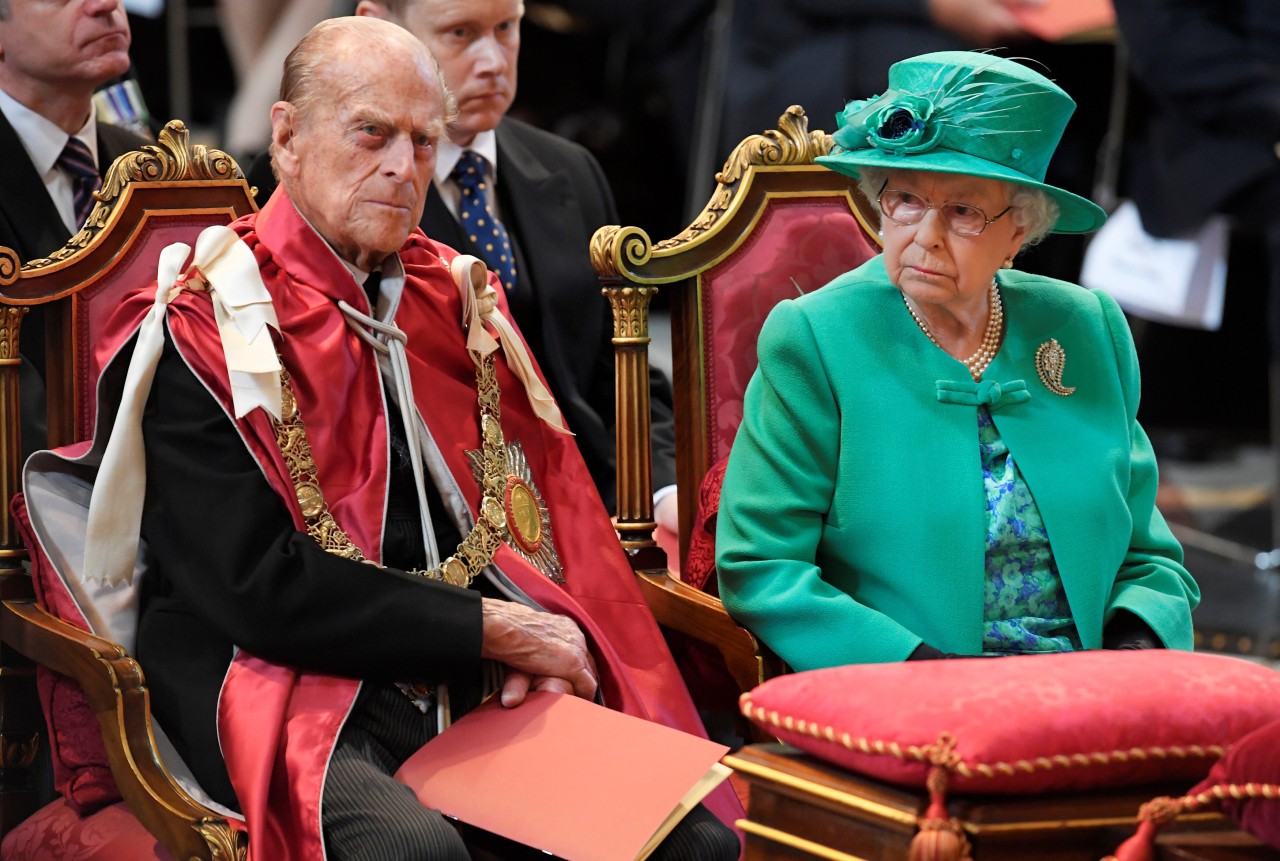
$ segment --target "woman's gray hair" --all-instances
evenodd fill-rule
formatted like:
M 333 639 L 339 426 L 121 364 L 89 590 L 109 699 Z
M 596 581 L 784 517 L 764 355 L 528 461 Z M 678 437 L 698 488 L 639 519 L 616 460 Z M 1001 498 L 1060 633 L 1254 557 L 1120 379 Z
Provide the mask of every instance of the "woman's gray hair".
M 1012 183 L 1005 183 L 1010 189 L 1009 199 L 1010 213 L 1017 225 L 1027 230 L 1021 247 L 1025 248 L 1037 244 L 1050 232 L 1057 221 L 1060 213 L 1059 205 L 1043 189 Z M 857 184 L 864 196 L 878 209 L 878 196 L 887 181 L 889 169 L 880 167 L 860 166 Z

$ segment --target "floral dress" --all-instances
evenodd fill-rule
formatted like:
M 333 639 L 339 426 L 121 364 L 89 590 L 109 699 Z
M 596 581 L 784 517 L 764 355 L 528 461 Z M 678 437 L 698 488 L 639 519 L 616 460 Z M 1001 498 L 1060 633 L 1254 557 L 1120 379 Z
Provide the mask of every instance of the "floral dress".
M 1074 651 L 1082 647 L 1052 553 L 1047 532 L 1032 494 L 985 406 L 978 407 L 978 434 L 987 504 L 988 533 L 985 560 L 984 628 L 983 647 L 984 654 Z

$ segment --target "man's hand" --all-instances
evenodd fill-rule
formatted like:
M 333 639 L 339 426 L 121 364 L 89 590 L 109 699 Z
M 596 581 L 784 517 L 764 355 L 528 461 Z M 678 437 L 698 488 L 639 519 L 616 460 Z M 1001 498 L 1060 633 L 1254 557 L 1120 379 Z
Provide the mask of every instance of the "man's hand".
M 679 531 L 677 492 L 671 492 L 661 497 L 654 509 L 654 518 L 657 524 L 670 532 L 678 535 Z
M 596 668 L 581 631 L 569 617 L 542 612 L 514 602 L 485 598 L 482 602 L 482 657 L 498 661 L 510 669 L 501 694 L 502 705 L 510 708 L 520 704 L 530 689 L 571 693 L 587 699 L 594 698 L 598 685 Z
M 1024 41 L 1030 36 L 1008 8 L 1018 6 L 1040 6 L 1044 0 L 928 0 L 928 8 L 933 22 L 980 47 L 999 47 L 1014 42 Z

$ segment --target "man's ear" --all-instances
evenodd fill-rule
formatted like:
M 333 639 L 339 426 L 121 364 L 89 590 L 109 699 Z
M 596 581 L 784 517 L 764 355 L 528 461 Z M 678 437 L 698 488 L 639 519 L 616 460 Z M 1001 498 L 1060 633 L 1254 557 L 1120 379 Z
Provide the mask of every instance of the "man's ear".
M 377 18 L 384 20 L 392 20 L 387 8 L 382 3 L 375 0 L 360 0 L 357 5 L 355 11 L 355 15 Z
M 279 101 L 271 107 L 271 149 L 273 166 L 279 178 L 293 177 L 297 175 L 298 156 L 296 151 L 297 131 L 297 110 L 291 102 Z

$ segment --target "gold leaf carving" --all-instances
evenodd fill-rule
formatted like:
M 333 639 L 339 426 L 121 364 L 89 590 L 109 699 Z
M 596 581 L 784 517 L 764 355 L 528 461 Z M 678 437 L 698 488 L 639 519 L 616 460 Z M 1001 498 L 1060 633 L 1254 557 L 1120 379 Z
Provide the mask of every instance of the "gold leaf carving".
M 191 825 L 204 840 L 211 850 L 211 857 L 217 861 L 248 861 L 248 839 L 247 834 L 232 827 L 224 819 L 204 818 Z
M 741 179 L 748 167 L 756 165 L 790 165 L 811 163 L 815 157 L 826 154 L 830 150 L 831 137 L 820 131 L 808 132 L 808 119 L 801 107 L 793 104 L 779 119 L 778 128 L 744 139 L 733 151 L 716 177 L 718 184 L 730 185 Z
M 0 361 L 16 359 L 19 353 L 19 335 L 20 325 L 27 312 L 28 308 L 20 306 L 4 306 L 0 311 Z
M 592 238 L 590 248 L 591 259 L 597 273 L 604 277 L 620 275 L 622 270 L 620 264 L 625 260 L 625 266 L 629 269 L 641 266 L 649 261 L 654 246 L 645 231 L 637 227 L 620 227 L 615 224 L 599 228 Z
M 8 247 L 0 246 L 0 286 L 8 286 L 17 280 L 21 262 L 16 251 Z
M 778 128 L 745 138 L 733 151 L 716 177 L 717 188 L 705 208 L 682 233 L 670 239 L 657 243 L 653 250 L 660 250 L 677 246 L 690 242 L 709 230 L 730 210 L 741 181 L 751 166 L 777 166 L 811 164 L 816 157 L 827 154 L 832 146 L 832 137 L 821 131 L 808 131 L 808 117 L 800 106 L 792 105 L 779 119 Z
M 611 303 L 614 320 L 614 338 L 627 340 L 648 339 L 648 310 L 651 298 L 658 290 L 653 287 L 610 287 L 602 291 Z
M 182 120 L 171 120 L 158 134 L 158 145 L 145 145 L 141 149 L 120 157 L 110 167 L 99 190 L 93 195 L 97 201 L 84 226 L 63 247 L 46 258 L 29 260 L 22 269 L 37 269 L 65 259 L 91 244 L 97 234 L 104 229 L 127 185 L 140 182 L 166 182 L 188 180 L 218 180 L 243 179 L 243 173 L 233 159 L 223 151 L 190 143 L 190 134 Z M 0 284 L 4 283 L 4 265 L 0 260 Z
M 615 277 L 646 264 L 655 251 L 663 251 L 692 242 L 710 230 L 732 209 L 742 181 L 751 166 L 778 166 L 811 164 L 815 158 L 831 151 L 832 139 L 825 131 L 808 131 L 808 120 L 801 106 L 792 105 L 780 118 L 777 129 L 748 137 L 737 146 L 716 176 L 717 186 L 706 206 L 684 231 L 674 237 L 654 244 L 643 230 L 635 227 L 604 226 L 596 232 L 591 241 L 591 260 L 598 274 L 604 278 Z

